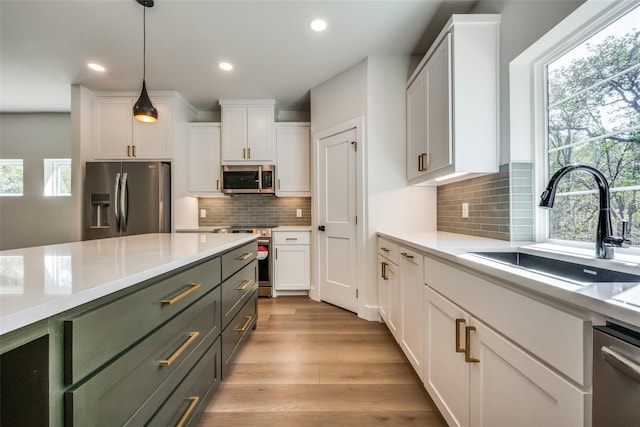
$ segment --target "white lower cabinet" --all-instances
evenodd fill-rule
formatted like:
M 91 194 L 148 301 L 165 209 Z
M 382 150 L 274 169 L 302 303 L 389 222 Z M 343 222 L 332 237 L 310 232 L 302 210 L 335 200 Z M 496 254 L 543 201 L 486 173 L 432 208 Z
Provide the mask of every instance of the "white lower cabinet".
M 275 250 L 274 265 L 274 287 L 276 291 L 310 291 L 310 231 L 274 231 L 273 238 Z
M 399 269 L 400 309 L 401 321 L 400 334 L 401 338 L 400 344 L 406 356 L 421 379 L 423 378 L 423 371 L 422 367 L 423 361 L 423 289 L 424 285 L 423 256 L 416 252 L 400 246 Z
M 424 291 L 424 321 L 425 325 L 424 368 L 424 383 L 427 390 L 450 426 L 572 426 L 584 426 L 587 422 L 585 411 L 588 407 L 588 394 L 479 320 L 426 285 Z

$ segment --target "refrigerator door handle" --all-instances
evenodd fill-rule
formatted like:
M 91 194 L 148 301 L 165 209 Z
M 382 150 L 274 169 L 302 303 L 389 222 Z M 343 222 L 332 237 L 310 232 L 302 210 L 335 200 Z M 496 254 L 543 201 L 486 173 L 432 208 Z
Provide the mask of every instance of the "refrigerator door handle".
M 115 215 L 116 225 L 119 231 L 120 225 L 120 207 L 119 202 L 120 180 L 120 173 L 116 173 L 115 179 L 114 192 L 114 197 L 115 201 L 114 206 L 114 213 Z
M 128 186 L 127 182 L 128 174 L 123 172 L 122 177 L 120 195 L 121 224 L 121 231 L 126 232 L 128 216 Z

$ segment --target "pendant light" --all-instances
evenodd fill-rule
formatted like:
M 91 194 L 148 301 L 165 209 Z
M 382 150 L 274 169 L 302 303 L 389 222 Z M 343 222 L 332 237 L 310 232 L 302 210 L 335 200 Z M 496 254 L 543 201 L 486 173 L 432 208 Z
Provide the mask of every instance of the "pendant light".
M 145 75 L 146 77 L 146 7 L 153 7 L 155 1 L 151 0 L 136 0 L 140 5 L 144 6 L 143 13 L 143 78 L 141 94 L 133 107 L 133 114 L 135 119 L 144 122 L 156 122 L 158 117 L 158 113 L 156 109 L 153 105 L 148 95 L 146 88 Z

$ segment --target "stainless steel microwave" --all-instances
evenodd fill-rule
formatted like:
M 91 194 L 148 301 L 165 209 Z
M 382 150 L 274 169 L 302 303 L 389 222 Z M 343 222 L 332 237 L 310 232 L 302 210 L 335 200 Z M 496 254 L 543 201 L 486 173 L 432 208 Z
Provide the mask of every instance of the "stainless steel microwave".
M 222 192 L 229 194 L 257 193 L 264 194 L 274 194 L 275 170 L 275 166 L 271 165 L 263 165 L 261 166 L 222 166 Z

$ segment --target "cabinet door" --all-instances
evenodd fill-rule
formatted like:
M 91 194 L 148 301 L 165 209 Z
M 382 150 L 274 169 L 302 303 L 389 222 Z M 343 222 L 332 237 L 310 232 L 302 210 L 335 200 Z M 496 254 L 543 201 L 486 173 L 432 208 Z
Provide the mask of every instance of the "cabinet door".
M 132 144 L 132 126 L 133 118 L 132 113 L 133 99 L 128 97 L 100 97 L 93 100 L 93 137 L 94 159 L 127 159 L 130 155 L 128 149 Z
M 378 287 L 378 311 L 381 317 L 390 329 L 388 316 L 389 310 L 389 278 L 390 280 L 389 271 L 390 262 L 378 254 L 378 273 L 377 277 Z
M 155 98 L 151 100 L 158 113 L 158 120 L 153 123 L 140 122 L 132 118 L 131 113 L 129 119 L 133 121 L 133 137 L 134 157 L 141 159 L 171 159 L 172 155 L 172 126 L 173 122 L 172 111 L 172 103 L 170 99 L 166 98 Z
M 221 120 L 222 157 L 223 163 L 227 161 L 242 161 L 247 159 L 247 107 L 222 107 Z
M 424 322 L 425 327 L 424 342 L 424 385 L 449 426 L 469 426 L 469 384 L 470 374 L 469 365 L 465 362 L 464 353 L 459 351 L 464 348 L 465 326 L 469 324 L 469 315 L 425 285 L 424 290 Z
M 277 178 L 276 195 L 280 197 L 293 196 L 310 196 L 311 187 L 310 180 L 310 142 L 309 125 L 304 126 L 276 126 L 276 154 Z
M 247 159 L 253 162 L 272 163 L 274 159 L 273 128 L 274 118 L 274 110 L 272 106 L 266 107 L 247 107 Z
M 426 127 L 427 153 L 425 164 L 427 172 L 436 171 L 452 163 L 452 157 L 450 127 L 451 123 L 450 108 L 451 96 L 450 61 L 450 33 L 443 40 L 425 66 L 426 104 Z
M 283 291 L 290 290 L 310 290 L 310 247 L 307 245 L 278 245 L 275 249 L 274 271 L 275 283 L 275 289 Z
M 421 379 L 423 376 L 422 368 L 423 340 L 423 291 L 424 285 L 423 264 L 423 256 L 405 248 L 400 248 L 399 280 L 400 282 L 401 308 L 401 346 L 414 369 Z
M 585 426 L 589 417 L 587 413 L 589 396 L 505 339 L 479 321 L 472 319 L 472 323 L 476 330 L 472 332 L 471 351 L 473 357 L 480 361 L 471 365 L 470 397 L 472 426 L 507 426 L 530 425 L 566 427 L 571 426 Z
M 387 325 L 398 343 L 400 343 L 401 337 L 402 326 L 401 311 L 401 297 L 398 266 L 390 262 L 387 268 L 388 284 L 387 282 L 389 296 L 388 313 L 388 318 Z
M 426 92 L 425 71 L 424 69 L 411 84 L 407 90 L 407 179 L 409 180 L 418 177 L 424 173 L 423 162 L 427 152 L 426 141 Z
M 198 126 L 188 128 L 189 148 L 189 191 L 196 193 L 202 192 L 213 193 L 220 193 L 220 126 Z

